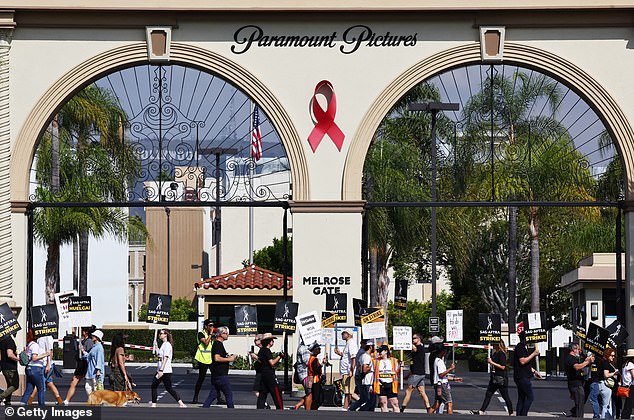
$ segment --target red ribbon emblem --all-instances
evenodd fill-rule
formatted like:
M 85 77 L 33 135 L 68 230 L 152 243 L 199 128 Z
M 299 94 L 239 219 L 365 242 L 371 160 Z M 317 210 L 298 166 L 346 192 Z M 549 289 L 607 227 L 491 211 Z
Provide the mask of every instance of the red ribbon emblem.
M 314 153 L 323 138 L 327 133 L 340 152 L 341 150 L 345 136 L 344 134 L 334 121 L 336 113 L 336 96 L 332 84 L 325 80 L 318 83 L 315 89 L 314 94 L 311 100 L 312 104 L 312 112 L 316 122 L 315 126 L 308 137 L 308 141 Z M 317 100 L 317 94 L 323 95 L 326 99 L 327 109 L 323 109 Z

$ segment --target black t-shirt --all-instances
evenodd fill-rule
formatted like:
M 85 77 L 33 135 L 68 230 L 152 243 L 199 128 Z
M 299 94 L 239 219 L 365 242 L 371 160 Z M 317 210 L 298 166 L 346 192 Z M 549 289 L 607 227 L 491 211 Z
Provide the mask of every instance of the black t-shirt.
M 275 373 L 274 369 L 271 365 L 269 361 L 274 359 L 272 353 L 268 347 L 262 347 L 258 353 L 258 359 L 261 364 L 259 373 L 263 375 L 274 375 Z
M 495 353 L 491 356 L 491 358 L 493 362 L 502 366 L 506 366 L 507 362 L 507 358 L 505 352 L 504 352 L 500 350 Z M 501 369 L 495 366 L 494 370 L 494 374 L 497 376 L 507 376 L 507 369 Z
M 219 362 L 215 360 L 215 355 L 217 354 L 222 357 L 227 357 L 227 353 L 225 349 L 224 344 L 218 340 L 214 340 L 211 349 L 212 353 L 211 376 L 227 376 L 229 369 L 229 362 Z
M 601 379 L 605 379 L 602 373 L 606 370 L 610 373 L 614 372 L 616 369 L 613 365 L 606 360 L 602 360 L 601 363 L 600 367 L 600 371 Z M 617 375 L 611 378 L 613 378 L 616 384 L 617 379 Z
M 425 375 L 425 350 L 423 344 L 418 344 L 416 347 L 416 351 L 411 353 L 412 362 L 410 366 L 410 370 L 411 374 L 420 375 Z
M 603 372 L 600 367 L 601 363 L 601 361 L 595 359 L 595 363 L 594 361 L 590 366 L 590 378 L 591 382 L 598 382 L 602 380 L 603 378 Z
M 15 342 L 12 337 L 7 337 L 7 338 L 0 340 L 0 358 L 1 356 L 0 366 L 2 370 L 17 370 L 17 361 L 10 359 L 8 356 L 7 350 L 10 349 L 12 350 L 14 355 L 17 356 L 17 351 Z
M 579 358 L 568 353 L 565 358 L 565 363 L 564 365 L 569 387 L 578 386 L 584 385 L 583 384 L 584 379 L 582 370 L 578 370 L 574 368 L 574 365 L 580 363 Z
M 514 378 L 517 379 L 524 378 L 531 379 L 533 374 L 532 375 L 531 363 L 532 361 L 524 365 L 521 364 L 520 359 L 526 357 L 530 355 L 527 348 L 525 342 L 521 342 L 516 345 L 514 353 Z

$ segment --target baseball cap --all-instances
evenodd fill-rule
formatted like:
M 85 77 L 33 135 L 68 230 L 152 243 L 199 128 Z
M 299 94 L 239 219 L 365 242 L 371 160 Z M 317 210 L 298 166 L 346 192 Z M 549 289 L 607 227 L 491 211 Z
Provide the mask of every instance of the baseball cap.
M 374 346 L 375 344 L 374 340 L 369 339 L 369 340 L 366 341 L 366 345 L 370 345 Z

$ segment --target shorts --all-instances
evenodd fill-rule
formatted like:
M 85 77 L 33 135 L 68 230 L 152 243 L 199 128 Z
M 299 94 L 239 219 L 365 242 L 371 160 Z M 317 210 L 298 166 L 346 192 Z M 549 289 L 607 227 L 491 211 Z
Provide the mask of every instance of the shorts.
M 253 389 L 254 392 L 259 392 L 260 388 L 261 378 L 262 377 L 261 373 L 256 373 L 254 380 Z
M 393 388 L 392 383 L 381 383 L 380 387 L 380 391 L 379 395 L 382 396 L 389 398 L 397 398 L 398 394 L 393 392 Z
M 449 383 L 438 384 L 434 385 L 435 395 L 435 400 L 445 403 L 451 403 L 452 401 L 451 387 L 450 387 Z
M 88 367 L 88 362 L 84 360 L 79 360 L 78 362 L 77 360 L 77 365 L 73 375 L 79 378 L 85 377 L 87 373 Z
M 313 377 L 311 376 L 306 376 L 303 381 L 303 383 L 305 394 L 306 396 L 310 395 L 312 391 Z
M 411 374 L 408 379 L 408 385 L 409 385 L 415 388 L 421 387 L 424 388 L 425 384 L 425 375 L 423 375 Z
M 354 379 L 353 375 L 349 374 L 345 375 L 343 375 L 342 379 L 343 389 L 343 393 L 347 395 L 354 393 L 355 384 L 353 379 Z

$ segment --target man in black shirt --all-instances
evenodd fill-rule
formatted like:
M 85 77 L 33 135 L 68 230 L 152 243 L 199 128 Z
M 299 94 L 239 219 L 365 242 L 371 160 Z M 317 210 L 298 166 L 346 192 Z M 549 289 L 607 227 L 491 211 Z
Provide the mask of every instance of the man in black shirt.
M 12 336 L 8 335 L 1 340 L 0 341 L 0 366 L 7 383 L 7 388 L 0 396 L 0 402 L 4 400 L 5 405 L 11 405 L 11 396 L 19 387 L 19 378 L 17 368 L 17 364 L 19 359 L 17 355 L 17 351 L 15 342 Z
M 412 352 L 411 354 L 412 362 L 410 366 L 410 375 L 408 381 L 408 385 L 405 396 L 402 403 L 401 412 L 405 411 L 406 407 L 410 400 L 412 392 L 416 388 L 424 403 L 425 407 L 428 411 L 431 409 L 429 400 L 425 392 L 424 382 L 425 376 L 425 351 L 420 334 L 417 333 L 412 336 Z
M 228 355 L 224 346 L 224 342 L 229 338 L 229 328 L 224 326 L 218 328 L 218 336 L 213 342 L 211 351 L 213 360 L 211 367 L 211 375 L 212 387 L 202 407 L 209 408 L 212 402 L 219 396 L 221 391 L 225 395 L 226 399 L 227 408 L 234 408 L 233 397 L 232 390 L 228 375 L 229 369 L 229 364 L 235 361 L 236 355 Z
M 579 344 L 573 343 L 570 347 L 570 351 L 565 360 L 565 371 L 567 376 L 568 386 L 571 398 L 574 402 L 574 406 L 572 414 L 574 418 L 584 418 L 584 403 L 585 401 L 583 369 L 595 360 L 593 355 L 587 356 L 583 362 L 580 362 L 580 356 L 581 350 Z
M 518 334 L 520 341 L 515 348 L 513 362 L 514 370 L 513 375 L 517 387 L 518 397 L 516 416 L 527 416 L 531 405 L 534 399 L 531 381 L 535 371 L 532 366 L 532 361 L 540 352 L 536 343 L 535 348 L 530 354 L 526 346 L 526 333 L 523 331 Z
M 262 336 L 261 343 L 262 346 L 258 353 L 258 359 L 261 364 L 260 371 L 261 375 L 260 391 L 257 400 L 257 409 L 264 409 L 267 397 L 269 393 L 271 394 L 277 409 L 279 410 L 283 409 L 283 401 L 275 373 L 275 367 L 284 356 L 283 354 L 279 354 L 274 358 L 270 348 L 273 346 L 275 337 L 270 333 L 266 333 Z
M 601 359 L 597 360 L 596 360 L 590 364 L 589 394 L 589 398 L 593 411 L 593 418 L 599 418 L 601 414 L 601 408 L 599 399 L 600 395 L 600 389 L 599 384 L 603 379 L 603 372 L 601 369 Z

